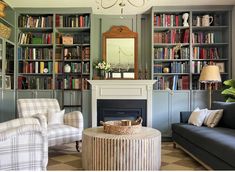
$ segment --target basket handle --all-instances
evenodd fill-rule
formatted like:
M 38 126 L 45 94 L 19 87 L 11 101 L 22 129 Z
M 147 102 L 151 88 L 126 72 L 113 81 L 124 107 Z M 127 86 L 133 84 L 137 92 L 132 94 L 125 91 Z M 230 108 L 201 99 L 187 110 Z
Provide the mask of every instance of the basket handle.
M 137 123 L 142 124 L 143 120 L 142 117 L 139 116 L 135 121 Z

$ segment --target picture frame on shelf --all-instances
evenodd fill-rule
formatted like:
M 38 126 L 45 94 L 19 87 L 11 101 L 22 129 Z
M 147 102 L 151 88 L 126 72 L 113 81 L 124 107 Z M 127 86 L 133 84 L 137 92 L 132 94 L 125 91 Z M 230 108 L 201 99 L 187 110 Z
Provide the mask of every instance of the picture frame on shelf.
M 6 75 L 5 78 L 5 89 L 11 89 L 11 76 Z
M 219 69 L 220 73 L 224 73 L 225 71 L 225 66 L 224 62 L 218 62 L 214 64 L 219 67 Z

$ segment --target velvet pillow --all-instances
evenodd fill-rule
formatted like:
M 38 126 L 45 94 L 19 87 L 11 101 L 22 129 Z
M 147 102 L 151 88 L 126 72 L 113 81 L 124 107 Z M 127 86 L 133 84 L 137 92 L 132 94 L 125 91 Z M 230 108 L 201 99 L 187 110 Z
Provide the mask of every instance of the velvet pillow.
M 48 110 L 47 119 L 48 125 L 59 124 L 64 124 L 64 120 L 63 122 L 65 110 L 62 110 L 58 112 Z
M 191 114 L 188 121 L 189 124 L 192 124 L 196 126 L 202 126 L 204 120 L 207 114 L 207 109 L 201 109 L 201 110 L 198 108 L 196 108 Z
M 220 110 L 209 110 L 208 109 L 207 114 L 203 123 L 205 125 L 208 127 L 211 127 L 212 128 L 218 125 L 219 122 L 223 115 L 223 109 L 218 109 Z

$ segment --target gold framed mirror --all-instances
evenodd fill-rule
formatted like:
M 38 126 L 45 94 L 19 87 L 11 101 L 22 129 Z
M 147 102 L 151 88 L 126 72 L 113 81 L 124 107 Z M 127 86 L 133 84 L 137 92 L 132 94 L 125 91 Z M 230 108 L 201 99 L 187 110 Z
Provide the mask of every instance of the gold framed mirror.
M 103 33 L 103 60 L 111 64 L 112 72 L 111 71 L 112 75 L 111 78 L 130 79 L 137 79 L 138 77 L 138 49 L 137 51 L 138 43 L 138 36 L 137 32 L 132 32 L 128 27 L 124 26 L 112 26 L 109 31 Z

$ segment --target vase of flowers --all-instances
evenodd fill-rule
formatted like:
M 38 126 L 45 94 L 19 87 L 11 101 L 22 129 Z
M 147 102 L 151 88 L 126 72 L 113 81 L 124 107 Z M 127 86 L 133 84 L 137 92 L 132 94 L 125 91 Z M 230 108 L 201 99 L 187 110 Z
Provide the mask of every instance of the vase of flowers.
M 101 80 L 102 79 L 106 79 L 107 77 L 108 71 L 109 73 L 111 69 L 111 65 L 110 64 L 105 62 L 106 61 L 102 61 L 102 62 L 95 63 L 95 69 L 99 70 L 98 71 L 98 74 Z

